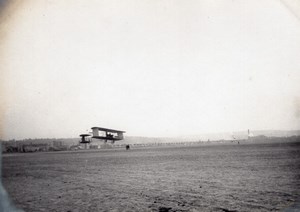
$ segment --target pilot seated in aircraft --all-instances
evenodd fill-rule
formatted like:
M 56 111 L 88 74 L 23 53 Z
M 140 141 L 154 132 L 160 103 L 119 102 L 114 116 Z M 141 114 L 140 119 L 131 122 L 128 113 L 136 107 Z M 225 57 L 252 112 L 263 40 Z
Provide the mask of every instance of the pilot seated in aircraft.
M 109 138 L 113 138 L 113 134 L 109 134 L 111 133 L 107 134 L 108 139 Z

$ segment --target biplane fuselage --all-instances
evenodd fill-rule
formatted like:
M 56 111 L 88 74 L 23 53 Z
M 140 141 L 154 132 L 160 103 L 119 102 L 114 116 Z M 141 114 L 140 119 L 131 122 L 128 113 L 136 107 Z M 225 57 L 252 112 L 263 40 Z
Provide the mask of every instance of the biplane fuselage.
M 110 141 L 112 141 L 113 144 L 116 141 L 125 139 L 123 133 L 125 133 L 125 131 L 123 131 L 111 129 L 99 127 L 92 127 L 92 136 L 91 138 L 104 140 L 105 142 Z M 80 143 L 91 143 L 90 134 L 82 134 L 80 135 L 81 139 Z
M 107 140 L 117 141 L 118 140 L 123 140 L 124 136 L 123 137 L 123 133 L 125 133 L 125 131 L 116 130 L 112 129 L 97 127 L 92 127 L 93 134 L 92 138 Z

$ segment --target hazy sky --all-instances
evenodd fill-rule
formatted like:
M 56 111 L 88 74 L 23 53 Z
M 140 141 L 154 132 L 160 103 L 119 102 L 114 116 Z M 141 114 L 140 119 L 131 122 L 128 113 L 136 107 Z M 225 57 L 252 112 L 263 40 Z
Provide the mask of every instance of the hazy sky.
M 32 1 L 28 1 L 10 4 L 6 10 L 1 10 L 1 42 L 0 49 L 2 132 L 1 138 L 75 137 L 94 126 L 113 128 L 127 131 L 127 135 L 156 136 L 170 136 L 225 131 L 276 129 L 300 129 L 300 21 L 297 13 L 278 0 L 253 0 L 249 1 L 235 0 L 192 0 L 188 1 L 168 0 Z

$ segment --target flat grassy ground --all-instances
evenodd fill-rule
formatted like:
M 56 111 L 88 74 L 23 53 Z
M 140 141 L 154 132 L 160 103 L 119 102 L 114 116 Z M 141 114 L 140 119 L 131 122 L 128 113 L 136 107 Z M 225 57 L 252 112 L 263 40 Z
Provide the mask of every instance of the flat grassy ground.
M 300 142 L 296 143 L 242 144 L 213 145 L 208 146 L 144 148 L 127 150 L 108 150 L 38 153 L 7 154 L 3 156 L 3 175 L 2 180 L 5 187 L 15 205 L 28 211 L 184 211 L 278 211 L 295 203 L 300 194 Z

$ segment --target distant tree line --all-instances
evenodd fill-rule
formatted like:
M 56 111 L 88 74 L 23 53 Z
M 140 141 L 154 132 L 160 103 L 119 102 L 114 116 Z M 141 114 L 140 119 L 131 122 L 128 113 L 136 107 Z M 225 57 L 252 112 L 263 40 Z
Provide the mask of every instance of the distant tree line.
M 53 139 L 48 138 L 44 139 L 30 139 L 16 140 L 14 139 L 6 141 L 1 141 L 2 147 L 2 152 L 6 153 L 21 152 L 31 152 L 52 151 L 61 151 L 70 149 L 71 146 L 78 144 L 78 139 Z

